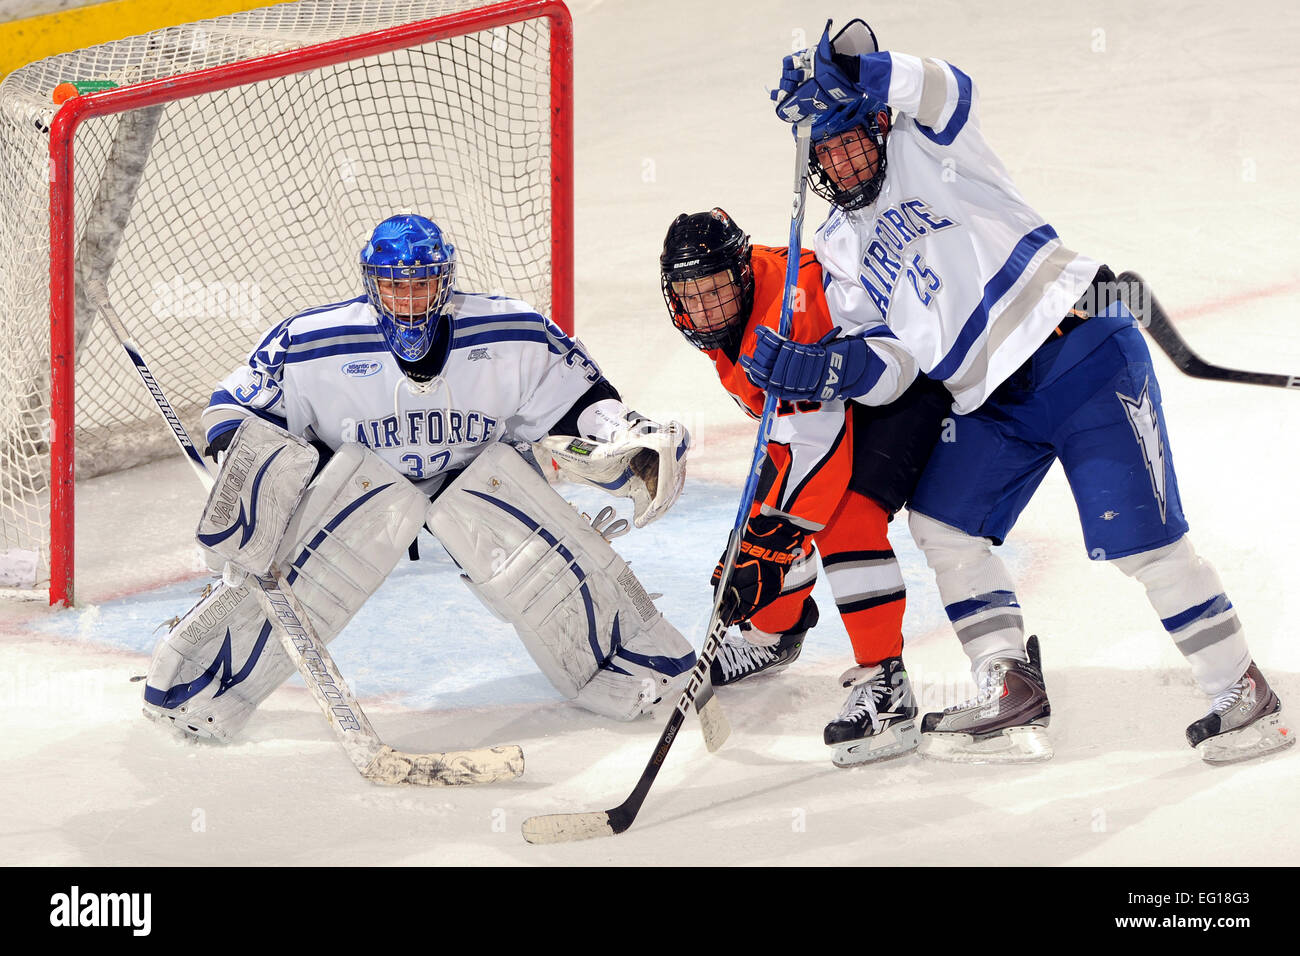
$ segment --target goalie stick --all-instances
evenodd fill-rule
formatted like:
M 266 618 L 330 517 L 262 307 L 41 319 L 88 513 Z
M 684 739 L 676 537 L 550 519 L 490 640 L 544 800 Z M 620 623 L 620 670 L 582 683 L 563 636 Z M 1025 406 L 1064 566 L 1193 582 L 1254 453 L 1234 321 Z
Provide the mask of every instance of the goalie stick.
M 1192 377 L 1212 380 L 1295 389 L 1300 389 L 1300 376 L 1239 370 L 1211 364 L 1196 354 L 1178 332 L 1149 287 L 1139 274 L 1127 270 L 1116 277 L 1121 296 L 1140 324 L 1180 371 Z
M 364 778 L 377 783 L 440 786 L 502 782 L 522 775 L 524 763 L 522 750 L 516 745 L 439 753 L 412 754 L 398 751 L 383 743 L 374 730 L 278 568 L 273 567 L 269 575 L 253 576 L 258 586 L 254 591 L 290 659 L 295 663 L 309 690 L 320 706 L 345 753 Z M 102 279 L 87 282 L 88 297 L 124 348 L 205 490 L 213 486 L 213 477 L 111 303 Z
M 714 603 L 704 645 L 682 693 L 639 780 L 626 800 L 610 810 L 539 815 L 527 818 L 522 825 L 523 839 L 532 844 L 547 844 L 580 840 L 623 833 L 632 825 L 694 701 L 702 694 L 712 695 L 709 672 L 727 628 L 722 621 L 722 602 L 734 570 L 743 529 L 755 496 L 760 472 L 766 455 L 767 440 L 777 403 L 776 397 L 768 393 L 759 426 L 750 470 L 741 498 L 736 519 L 730 534 L 722 575 L 715 591 Z M 798 276 L 805 197 L 806 172 L 810 145 L 811 119 L 797 124 L 794 196 L 792 205 L 786 275 L 779 330 L 783 336 L 789 336 L 792 321 L 793 299 Z

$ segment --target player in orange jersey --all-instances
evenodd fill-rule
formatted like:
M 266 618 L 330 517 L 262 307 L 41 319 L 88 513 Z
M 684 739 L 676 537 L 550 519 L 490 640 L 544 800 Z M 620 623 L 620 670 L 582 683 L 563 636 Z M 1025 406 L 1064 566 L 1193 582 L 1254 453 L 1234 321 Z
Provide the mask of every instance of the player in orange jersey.
M 951 402 L 942 386 L 922 377 L 898 402 L 877 408 L 845 401 L 780 403 L 774 418 L 762 474 L 724 606 L 727 623 L 739 623 L 740 634 L 728 633 L 710 674 L 716 687 L 786 666 L 797 657 L 808 629 L 817 622 L 818 611 L 811 597 L 818 552 L 853 646 L 856 664 L 840 677 L 849 699 L 823 735 L 837 766 L 849 766 L 908 753 L 917 747 L 916 704 L 902 661 L 905 586 L 886 532 L 889 519 L 908 500 L 935 443 Z M 710 357 L 724 387 L 751 417 L 760 419 L 766 395 L 750 383 L 739 363 L 740 354 L 752 354 L 757 327 L 779 328 L 788 250 L 755 245 L 721 208 L 707 212 L 679 215 L 668 230 L 661 259 L 662 288 L 674 324 L 689 342 Z M 809 250 L 802 250 L 790 339 L 816 342 L 834 329 L 823 294 L 822 269 Z

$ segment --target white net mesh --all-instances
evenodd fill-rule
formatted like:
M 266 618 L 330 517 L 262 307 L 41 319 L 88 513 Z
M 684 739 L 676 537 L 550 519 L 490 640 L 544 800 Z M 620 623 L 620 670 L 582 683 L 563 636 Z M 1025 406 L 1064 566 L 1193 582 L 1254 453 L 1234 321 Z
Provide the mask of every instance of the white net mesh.
M 74 156 L 78 289 L 77 313 L 76 440 L 78 478 L 120 469 L 175 452 L 170 435 L 111 332 L 85 304 L 82 276 L 107 274 L 111 298 L 182 419 L 197 437 L 197 416 L 219 379 L 244 358 L 263 330 L 296 311 L 361 294 L 357 255 L 376 222 L 405 208 L 437 220 L 459 249 L 461 289 L 509 291 L 548 314 L 551 300 L 550 74 L 548 20 L 532 20 L 112 116 L 89 119 L 77 131 Z M 49 287 L 49 124 L 53 115 L 52 89 L 63 81 L 110 80 L 122 87 L 482 6 L 474 2 L 295 2 L 165 30 L 39 61 L 4 78 L 0 94 L 0 318 L 0 584 L 14 584 L 24 557 L 36 554 L 38 583 L 48 575 Z M 131 173 L 143 162 L 137 188 Z

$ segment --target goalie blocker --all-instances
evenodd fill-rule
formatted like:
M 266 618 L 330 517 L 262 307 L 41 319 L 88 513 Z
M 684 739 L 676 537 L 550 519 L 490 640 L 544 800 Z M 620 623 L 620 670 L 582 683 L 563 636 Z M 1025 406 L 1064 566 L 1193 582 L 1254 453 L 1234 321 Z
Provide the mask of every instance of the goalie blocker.
M 362 445 L 344 444 L 303 492 L 317 460 L 313 450 L 269 423 L 250 418 L 232 442 L 200 523 L 200 541 L 216 563 L 259 573 L 277 564 L 323 642 L 337 635 L 407 551 L 425 519 L 467 574 L 467 581 L 493 613 L 515 625 L 537 664 L 565 696 L 596 712 L 626 721 L 642 713 L 685 677 L 694 662 L 693 648 L 661 615 L 614 550 L 507 445 L 492 446 L 432 505 L 413 485 Z M 155 651 L 145 686 L 145 714 L 195 736 L 227 741 L 238 733 L 259 703 L 295 671 L 250 587 L 223 582 L 207 588 L 197 604 L 175 621 Z M 450 499 L 471 502 L 464 514 L 451 513 Z M 510 511 L 470 493 L 489 493 Z M 490 543 L 485 551 L 469 551 L 471 542 Z

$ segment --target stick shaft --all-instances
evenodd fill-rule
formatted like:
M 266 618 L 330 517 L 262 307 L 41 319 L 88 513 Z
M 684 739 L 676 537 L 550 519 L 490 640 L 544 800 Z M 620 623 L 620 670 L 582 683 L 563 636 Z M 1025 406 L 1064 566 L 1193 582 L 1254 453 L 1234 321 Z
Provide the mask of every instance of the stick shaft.
M 697 662 L 641 776 L 627 799 L 620 805 L 602 813 L 553 814 L 530 818 L 523 823 L 525 840 L 536 843 L 558 842 L 622 833 L 632 825 L 668 754 L 697 695 L 711 692 L 708 676 L 726 630 L 722 620 L 721 605 L 735 565 L 743 529 L 753 503 L 766 451 L 771 422 L 777 405 L 777 398 L 770 393 L 766 398 L 749 471 L 729 540 L 720 581 L 716 589 L 710 623 Z M 796 155 L 787 265 L 779 331 L 788 337 L 791 325 L 799 268 L 811 121 L 796 126 Z

